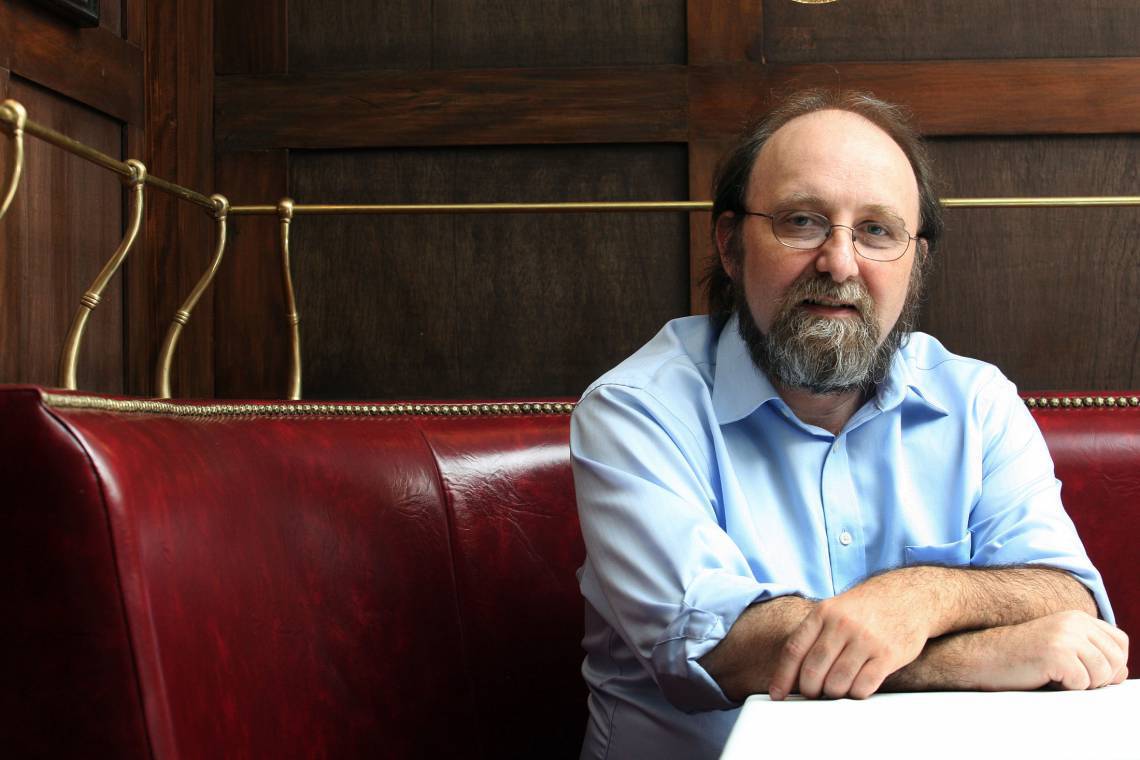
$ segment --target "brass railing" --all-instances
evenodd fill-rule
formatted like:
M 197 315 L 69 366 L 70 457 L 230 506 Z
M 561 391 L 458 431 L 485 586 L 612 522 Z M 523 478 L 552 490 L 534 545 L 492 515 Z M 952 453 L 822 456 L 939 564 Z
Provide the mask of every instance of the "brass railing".
M 225 250 L 227 218 L 238 216 L 278 216 L 280 226 L 282 277 L 290 333 L 291 355 L 287 398 L 301 399 L 301 359 L 298 315 L 290 269 L 290 231 L 294 217 L 310 215 L 476 214 L 627 212 L 710 212 L 712 201 L 605 201 L 530 203 L 396 204 L 299 204 L 286 197 L 273 205 L 230 205 L 224 196 L 204 194 L 149 174 L 139 160 L 120 161 L 27 118 L 26 109 L 15 100 L 0 102 L 0 126 L 10 137 L 14 148 L 8 175 L 0 197 L 0 220 L 8 210 L 19 186 L 24 160 L 24 135 L 31 135 L 119 175 L 132 190 L 130 198 L 131 213 L 125 237 L 82 298 L 60 359 L 59 386 L 68 390 L 76 390 L 76 363 L 87 319 L 99 302 L 104 288 L 125 259 L 136 238 L 142 220 L 145 187 L 152 187 L 208 210 L 217 222 L 216 245 L 211 263 L 173 319 L 161 349 L 156 373 L 156 388 L 160 398 L 169 398 L 171 363 L 182 328 L 188 323 L 195 304 L 212 282 Z M 946 208 L 1140 206 L 1140 196 L 1059 196 L 1055 197 L 1004 197 L 944 198 L 939 201 Z

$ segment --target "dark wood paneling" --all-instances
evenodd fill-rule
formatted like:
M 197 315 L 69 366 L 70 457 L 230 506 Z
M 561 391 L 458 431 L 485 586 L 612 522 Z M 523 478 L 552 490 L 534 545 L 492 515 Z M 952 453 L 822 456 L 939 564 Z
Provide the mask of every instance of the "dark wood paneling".
M 300 217 L 294 224 L 294 255 L 305 358 L 306 397 L 326 398 L 500 397 L 533 394 L 572 395 L 651 336 L 665 320 L 688 312 L 688 238 L 684 216 L 649 214 L 404 217 Z M 682 147 L 592 147 L 368 151 L 301 153 L 291 157 L 291 186 L 298 200 L 440 202 L 446 201 L 674 198 L 683 196 L 688 181 Z
M 242 2 L 219 2 L 214 5 L 215 74 L 286 73 L 288 68 L 287 23 L 289 16 L 288 0 L 246 0 Z M 304 13 L 309 3 L 294 3 L 297 12 Z
M 0 2 L 0 28 L 7 28 L 7 44 L 0 48 L 0 66 L 18 75 L 110 115 L 123 122 L 141 124 L 143 119 L 142 76 L 142 51 L 138 46 L 101 27 L 80 30 L 70 27 L 53 16 L 30 5 Z
M 370 0 L 354 2 L 339 2 L 335 0 L 308 0 L 301 2 L 289 2 L 288 22 L 289 70 L 298 73 L 326 70 L 400 69 L 422 70 L 431 68 L 431 24 L 433 3 L 425 3 L 420 0 Z
M 413 0 L 395 0 L 346 3 L 339 0 L 310 0 L 290 3 L 288 25 L 291 72 L 450 68 L 543 67 L 683 63 L 685 59 L 685 12 L 683 3 L 673 0 L 439 0 L 429 4 Z
M 877 0 L 873 2 L 844 2 L 812 6 L 777 0 L 764 1 L 764 51 L 770 62 L 851 61 L 936 59 L 1136 56 L 1140 51 L 1137 34 L 1140 29 L 1140 4 L 1129 0 L 989 0 Z
M 948 234 L 922 322 L 923 328 L 942 339 L 952 350 L 993 362 L 1025 390 L 1068 389 L 1116 390 L 1140 387 L 1140 208 L 1021 209 L 948 209 Z M 1055 195 L 1134 194 L 1139 186 L 1140 138 L 1133 136 L 1108 137 L 955 139 L 934 141 L 934 149 L 950 195 Z
M 686 19 L 684 3 L 677 0 L 437 0 L 433 5 L 433 64 L 435 68 L 562 66 L 600 66 L 666 64 L 683 64 L 686 59 Z
M 688 0 L 686 4 L 687 16 L 687 63 L 694 64 L 728 63 L 748 61 L 762 62 L 763 0 Z
M 733 133 L 751 118 L 766 112 L 776 100 L 799 88 L 817 87 L 865 90 L 912 109 L 924 134 L 935 135 L 996 134 L 1063 134 L 1140 132 L 1140 59 L 968 61 L 880 63 L 850 63 L 760 66 L 690 67 L 690 118 L 693 137 L 717 137 Z
M 147 120 L 146 155 L 150 173 L 207 194 L 213 192 L 212 77 L 202 75 L 210 70 L 213 61 L 211 0 L 184 0 L 177 5 L 177 13 L 158 3 L 148 3 L 146 15 L 148 78 L 146 84 Z M 212 255 L 214 223 L 208 211 L 156 191 L 148 193 L 145 255 L 138 258 L 129 273 L 130 317 L 128 337 L 131 357 L 130 392 L 147 396 L 154 391 L 153 378 L 159 347 L 174 314 L 205 269 Z M 178 396 L 211 396 L 213 391 L 212 294 L 208 292 L 196 307 L 195 315 L 182 334 L 172 373 L 172 390 Z
M 27 382 L 56 385 L 58 357 L 81 296 L 118 245 L 122 234 L 121 184 L 114 175 L 37 140 L 26 140 L 26 162 L 19 192 L 0 228 L 0 300 L 3 311 L 0 328 L 0 382 Z M 123 392 L 122 324 L 123 316 L 121 277 L 116 277 L 103 295 L 102 302 L 89 321 L 77 369 L 80 388 L 109 392 Z M 14 77 L 8 85 L 10 96 L 21 101 L 38 121 L 114 156 L 120 155 L 121 127 L 115 121 Z M 0 152 L 5 168 L 10 154 L 6 139 Z
M 280 398 L 286 393 L 289 345 L 281 276 L 279 230 L 276 218 L 241 216 L 231 218 L 229 247 L 215 282 L 214 294 L 215 350 L 215 392 L 218 397 Z M 217 183 L 234 205 L 273 203 L 287 194 L 287 156 L 284 150 L 252 153 L 218 154 L 217 159 Z M 302 331 L 306 327 L 302 313 Z
M 123 30 L 123 0 L 100 0 L 99 5 L 100 13 L 99 26 L 109 32 L 120 37 L 124 37 Z
M 312 148 L 382 146 L 461 145 L 564 142 L 672 142 L 686 139 L 686 81 L 682 65 L 646 68 L 547 69 L 351 74 L 284 77 L 256 76 L 226 76 L 217 79 L 216 135 L 220 148 Z

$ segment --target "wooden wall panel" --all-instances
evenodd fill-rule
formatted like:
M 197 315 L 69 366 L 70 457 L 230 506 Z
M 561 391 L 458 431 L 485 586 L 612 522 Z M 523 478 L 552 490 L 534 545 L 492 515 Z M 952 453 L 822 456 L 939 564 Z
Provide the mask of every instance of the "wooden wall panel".
M 948 209 L 946 213 L 948 231 L 943 255 L 933 280 L 921 325 L 956 351 L 994 362 L 1026 390 L 1051 389 L 1120 390 L 1140 386 L 1140 221 L 1140 207 L 1121 208 L 1025 209 Z M 1136 157 L 1140 152 L 1140 136 L 1048 138 L 992 138 L 939 140 L 932 143 L 950 195 L 1052 195 L 1135 194 L 1140 186 Z
M 230 243 L 214 285 L 214 339 L 215 395 L 226 398 L 282 398 L 287 390 L 289 342 L 281 277 L 279 230 L 277 217 L 235 216 L 230 219 Z M 217 183 L 234 205 L 274 203 L 287 194 L 287 156 L 285 150 L 217 155 Z
M 146 3 L 146 56 L 148 75 L 146 85 L 147 121 L 145 157 L 150 173 L 208 195 L 214 191 L 213 168 L 213 78 L 201 74 L 213 66 L 213 0 L 183 0 L 174 8 L 155 2 Z M 132 393 L 147 395 L 154 393 L 154 374 L 159 348 L 174 314 L 206 268 L 213 252 L 213 221 L 209 211 L 160 192 L 149 192 L 145 251 L 130 271 L 129 294 L 131 315 L 128 337 L 131 359 L 129 386 Z M 175 396 L 209 396 L 213 394 L 212 293 L 207 291 L 181 337 L 172 370 L 172 391 Z
M 0 226 L 0 341 L 0 382 L 28 382 L 56 386 L 58 357 L 81 296 L 120 242 L 122 227 L 121 204 L 122 186 L 117 177 L 39 140 L 26 139 L 26 161 L 20 189 L 11 209 Z M 78 381 L 81 388 L 117 393 L 123 391 L 123 296 L 120 276 L 113 280 L 88 324 L 78 367 Z M 121 127 L 116 121 L 13 76 L 8 87 L 9 96 L 21 101 L 39 122 L 117 157 L 121 150 Z M 6 170 L 9 151 L 6 138 L 0 154 Z
M 438 0 L 429 4 L 408 0 L 394 0 L 347 3 L 336 0 L 312 0 L 289 4 L 289 69 L 294 72 L 394 69 L 419 70 L 434 68 L 486 68 L 532 66 L 630 65 L 685 62 L 685 6 L 677 0 Z
M 0 67 L 99 110 L 123 122 L 142 123 L 144 114 L 142 93 L 143 57 L 139 47 L 102 27 L 78 30 L 43 10 L 25 3 L 0 2 L 0 28 L 7 29 L 0 37 L 2 43 L 7 36 L 8 44 L 0 48 Z
M 572 395 L 655 333 L 664 321 L 689 310 L 686 219 L 675 214 L 529 215 L 414 217 L 300 217 L 294 224 L 294 259 L 304 345 L 306 398 L 351 398 L 502 397 L 531 394 Z M 298 153 L 290 159 L 290 186 L 296 198 L 349 202 L 612 199 L 681 197 L 687 185 L 684 150 L 679 147 L 603 146 L 517 149 L 394 150 Z
M 887 61 L 953 59 L 1060 58 L 1134 56 L 1140 53 L 1140 3 L 1124 0 L 986 0 L 877 0 L 873 2 L 842 2 L 821 6 L 804 5 L 783 0 L 764 0 L 764 53 L 768 62 L 857 61 Z

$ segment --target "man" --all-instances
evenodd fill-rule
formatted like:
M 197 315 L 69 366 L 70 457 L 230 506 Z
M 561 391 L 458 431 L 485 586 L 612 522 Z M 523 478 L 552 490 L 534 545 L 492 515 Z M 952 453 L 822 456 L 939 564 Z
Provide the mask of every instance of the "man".
M 867 96 L 811 92 L 792 97 L 748 135 L 717 172 L 713 217 L 718 258 L 709 281 L 710 316 L 673 320 L 650 343 L 587 389 L 572 418 L 571 449 L 587 558 L 579 577 L 586 604 L 584 675 L 590 687 L 590 716 L 582 757 L 716 757 L 747 695 L 865 698 L 879 690 L 1091 688 L 1126 678 L 1127 638 L 1115 627 L 1105 591 L 1062 507 L 1046 445 L 1011 383 L 992 366 L 953 355 L 929 336 L 911 331 L 927 266 L 943 228 L 923 146 L 896 108 Z

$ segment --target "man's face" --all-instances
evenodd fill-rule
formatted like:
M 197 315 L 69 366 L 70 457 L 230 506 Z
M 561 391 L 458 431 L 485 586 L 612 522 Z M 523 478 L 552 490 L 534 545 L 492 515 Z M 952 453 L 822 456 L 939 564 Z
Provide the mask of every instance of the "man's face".
M 886 342 L 906 305 L 917 245 L 912 242 L 903 258 L 889 262 L 871 261 L 856 254 L 849 229 L 836 228 L 820 248 L 805 251 L 786 247 L 776 240 L 767 218 L 749 216 L 739 222 L 735 242 L 723 234 L 732 224 L 727 213 L 718 226 L 717 237 L 722 259 L 741 297 L 742 330 L 759 365 L 776 381 L 820 392 L 836 392 L 867 385 L 880 377 L 901 336 Z M 916 180 L 904 152 L 886 133 L 862 117 L 846 111 L 826 110 L 796 118 L 780 128 L 764 146 L 753 167 L 746 199 L 746 210 L 769 213 L 791 210 L 811 211 L 826 216 L 833 224 L 853 226 L 890 215 L 901 221 L 912 235 L 919 225 L 919 196 Z

